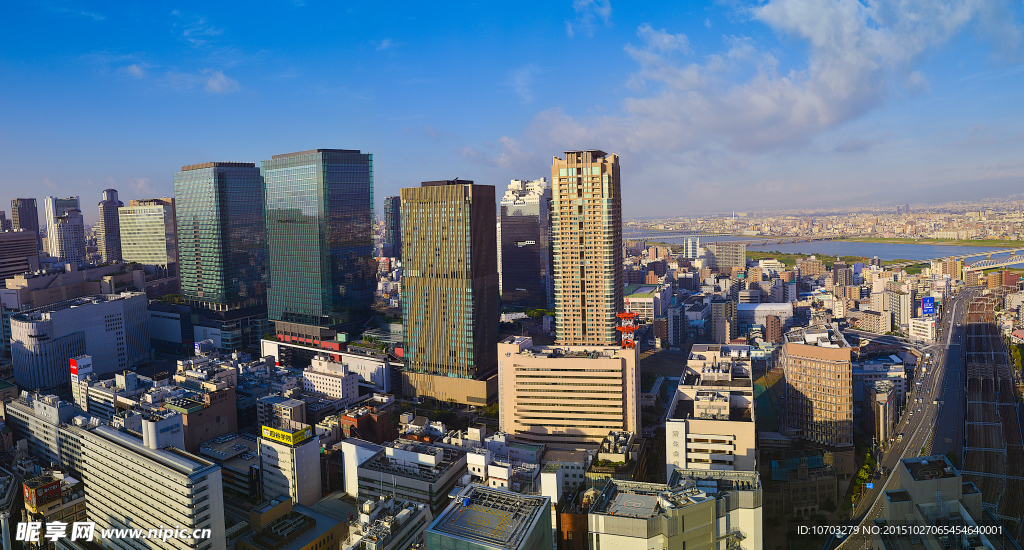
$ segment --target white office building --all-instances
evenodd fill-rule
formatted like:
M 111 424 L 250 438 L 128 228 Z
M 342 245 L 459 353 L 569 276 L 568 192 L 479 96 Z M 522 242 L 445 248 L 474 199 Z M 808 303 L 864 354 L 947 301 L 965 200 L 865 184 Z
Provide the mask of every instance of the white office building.
M 69 358 L 85 355 L 91 355 L 93 371 L 100 376 L 124 370 L 149 358 L 150 347 L 148 324 L 147 299 L 144 293 L 125 292 L 118 295 L 95 295 L 68 300 L 11 315 L 11 346 L 15 380 L 21 388 L 61 394 L 70 389 Z
M 934 343 L 937 336 L 937 321 L 934 315 L 923 317 L 913 318 L 909 320 L 909 338 L 911 341 L 927 343 Z
M 85 260 L 85 247 L 84 222 L 81 213 L 80 201 L 78 196 L 63 198 L 49 196 L 44 199 L 44 210 L 47 233 L 47 247 L 50 256 L 65 262 L 79 263 Z M 73 210 L 74 214 L 68 215 Z
M 151 529 L 174 528 L 178 526 L 189 531 L 209 529 L 209 537 L 156 540 L 121 538 L 100 540 L 106 548 L 127 549 L 180 549 L 199 548 L 215 550 L 226 549 L 226 543 L 221 466 L 171 446 L 160 437 L 168 435 L 157 429 L 143 429 L 143 438 L 106 426 L 87 428 L 71 427 L 81 437 L 89 521 L 95 521 L 98 529 L 137 529 L 147 532 Z
M 258 440 L 260 457 L 262 488 L 263 495 L 287 495 L 295 502 L 307 506 L 315 504 L 322 496 L 321 481 L 319 437 L 312 426 L 298 422 L 281 420 L 271 426 L 263 426 Z
M 359 383 L 361 379 L 360 375 L 350 371 L 347 364 L 331 361 L 328 356 L 320 355 L 312 359 L 310 367 L 303 371 L 303 389 L 308 392 L 316 392 L 337 399 L 342 399 L 344 408 L 357 401 L 359 394 Z
M 709 344 L 694 344 L 666 417 L 666 470 L 669 477 L 676 468 L 693 469 L 751 471 L 756 469 L 756 442 L 753 388 L 749 346 L 729 346 Z

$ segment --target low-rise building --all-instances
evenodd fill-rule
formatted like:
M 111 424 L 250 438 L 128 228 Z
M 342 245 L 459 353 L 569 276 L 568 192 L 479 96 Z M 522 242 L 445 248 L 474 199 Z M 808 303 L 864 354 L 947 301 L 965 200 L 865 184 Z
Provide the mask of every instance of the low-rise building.
M 392 495 L 402 499 L 411 500 L 429 505 L 432 512 L 439 512 L 447 506 L 450 492 L 467 472 L 467 457 L 464 451 L 424 444 L 400 439 L 390 444 L 357 466 L 358 498 L 375 498 Z
M 233 433 L 217 437 L 213 439 L 202 443 L 199 449 L 200 455 L 219 464 L 222 469 L 223 485 L 225 490 L 242 497 L 258 499 L 261 495 L 260 470 L 260 460 L 258 439 L 250 434 Z
M 415 544 L 422 544 L 425 531 L 433 519 L 429 506 L 414 501 L 401 501 L 391 498 L 385 500 L 369 499 L 361 502 L 358 522 L 353 522 L 349 538 L 342 547 L 348 550 L 407 550 Z
M 898 476 L 898 486 L 882 493 L 882 518 L 874 520 L 873 548 L 877 550 L 895 550 L 923 544 L 925 548 L 978 548 L 997 549 L 1016 548 L 1017 544 L 1009 538 L 999 521 L 992 513 L 984 508 L 982 493 L 974 483 L 963 480 L 959 471 L 944 456 L 927 456 L 902 459 L 892 474 Z M 898 526 L 933 526 L 937 525 L 949 527 L 953 534 L 949 535 L 928 529 L 902 531 Z M 993 534 L 973 533 L 963 534 L 958 531 L 987 525 Z
M 325 355 L 319 355 L 313 359 L 309 368 L 302 370 L 304 391 L 323 394 L 342 401 L 341 406 L 346 407 L 356 401 L 359 395 L 359 383 L 362 377 L 354 372 L 350 372 L 348 365 L 344 363 L 332 361 Z
M 879 446 L 894 437 L 891 432 L 897 423 L 899 405 L 898 394 L 893 383 L 887 380 L 878 380 L 864 383 L 864 398 L 863 409 L 867 427 L 870 427 L 866 431 Z
M 348 533 L 347 524 L 309 507 L 293 503 L 292 499 L 285 496 L 278 496 L 252 510 L 249 521 L 251 532 L 243 535 L 237 542 L 237 550 L 315 550 L 340 547 L 341 543 L 346 540 Z
M 756 445 L 753 386 L 749 347 L 711 344 L 694 344 L 691 349 L 687 364 L 681 376 L 666 418 L 666 468 L 669 475 L 675 468 L 752 471 L 756 469 Z
M 831 464 L 834 455 L 818 449 L 790 451 L 771 456 L 766 465 L 770 467 L 770 476 L 765 484 L 764 504 L 766 516 L 773 519 L 802 518 L 814 517 L 821 511 L 827 512 L 839 505 L 837 478 L 835 471 Z
M 82 482 L 60 471 L 48 471 L 40 475 L 24 481 L 23 485 L 25 521 L 46 523 L 61 522 L 66 524 L 66 534 L 70 534 L 71 523 L 86 521 L 86 502 L 84 486 Z
M 595 458 L 585 472 L 585 480 L 587 488 L 601 489 L 609 479 L 632 481 L 644 479 L 648 473 L 649 448 L 646 439 L 629 432 L 613 431 L 605 439 L 599 448 Z
M 937 321 L 935 315 L 928 316 L 909 319 L 909 339 L 912 341 L 926 343 L 934 343 L 937 336 Z
M 469 485 L 437 516 L 424 535 L 426 548 L 434 550 L 516 550 L 548 549 L 553 547 L 550 498 L 545 497 L 523 496 L 505 490 Z

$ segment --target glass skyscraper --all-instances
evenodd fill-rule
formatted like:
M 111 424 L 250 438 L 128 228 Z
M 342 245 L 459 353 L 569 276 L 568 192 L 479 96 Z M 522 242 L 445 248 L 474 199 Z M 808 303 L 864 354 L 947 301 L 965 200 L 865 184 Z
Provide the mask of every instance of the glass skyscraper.
M 317 149 L 275 156 L 260 163 L 266 190 L 266 226 L 269 276 L 268 313 L 271 320 L 315 327 L 336 327 L 343 324 L 365 320 L 370 313 L 376 285 L 376 261 L 373 255 L 373 155 L 355 150 Z
M 384 199 L 384 226 L 383 245 L 390 245 L 390 254 L 385 253 L 386 256 L 401 258 L 402 254 L 401 227 L 401 201 L 399 196 L 391 196 Z
M 502 303 L 531 308 L 549 309 L 554 307 L 552 266 L 550 209 L 552 193 L 546 178 L 528 181 L 512 180 L 501 201 L 501 256 Z
M 266 285 L 266 246 L 264 226 L 265 219 L 263 181 L 259 170 L 254 163 L 230 162 L 209 162 L 182 167 L 174 176 L 178 236 L 179 264 L 182 293 L 186 299 L 211 310 L 222 311 L 260 304 L 265 301 Z
M 42 245 L 38 214 L 37 202 L 35 198 L 17 198 L 11 200 L 12 225 L 14 230 L 23 229 L 27 231 L 32 231 L 36 232 L 37 246 L 42 251 Z

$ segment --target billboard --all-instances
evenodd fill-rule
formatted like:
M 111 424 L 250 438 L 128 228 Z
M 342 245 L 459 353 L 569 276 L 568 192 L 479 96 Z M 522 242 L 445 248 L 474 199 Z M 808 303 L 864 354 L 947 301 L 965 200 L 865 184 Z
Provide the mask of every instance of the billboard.
M 276 429 L 266 426 L 262 426 L 262 437 L 268 439 L 294 446 L 312 437 L 313 434 L 311 426 L 307 426 L 296 431 L 292 432 Z
M 24 496 L 26 505 L 32 508 L 35 508 L 47 503 L 61 498 L 61 489 L 60 480 L 53 480 L 53 481 L 34 487 L 24 484 L 23 487 Z
M 931 315 L 935 314 L 935 298 L 930 296 L 922 298 L 922 315 Z

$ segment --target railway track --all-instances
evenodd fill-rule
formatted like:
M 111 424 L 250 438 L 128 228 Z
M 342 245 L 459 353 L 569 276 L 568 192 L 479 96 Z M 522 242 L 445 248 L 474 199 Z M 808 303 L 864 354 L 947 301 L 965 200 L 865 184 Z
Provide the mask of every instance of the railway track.
M 1018 409 L 1014 393 L 1014 374 L 995 320 L 995 308 L 1002 300 L 1001 293 L 974 297 L 968 309 L 964 348 L 966 412 L 964 453 L 961 461 L 964 480 L 973 482 L 981 491 L 985 507 L 1001 521 L 1008 534 L 1019 543 L 1024 541 L 1024 450 Z

